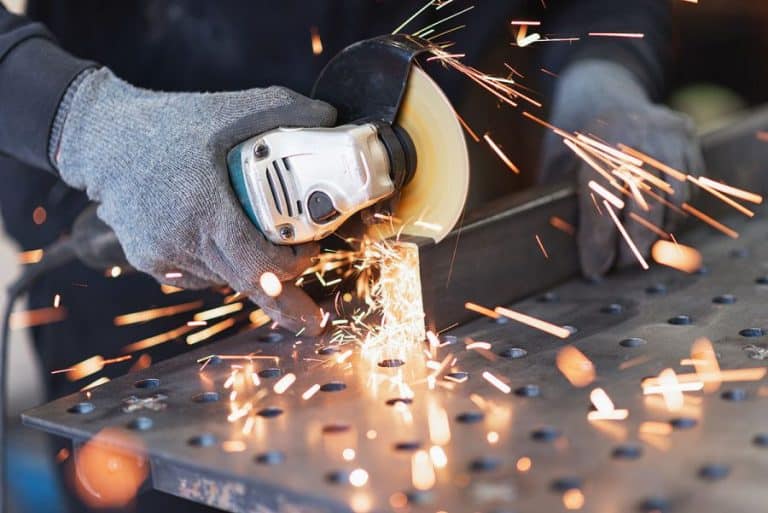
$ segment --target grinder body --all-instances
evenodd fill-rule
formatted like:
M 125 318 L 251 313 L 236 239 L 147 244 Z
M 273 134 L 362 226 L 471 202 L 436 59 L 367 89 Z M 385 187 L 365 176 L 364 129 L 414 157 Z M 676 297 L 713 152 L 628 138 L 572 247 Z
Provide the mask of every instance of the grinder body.
M 301 244 L 322 239 L 334 232 L 354 214 L 390 197 L 406 183 L 415 166 L 415 153 L 406 134 L 382 123 L 362 123 L 329 128 L 279 128 L 244 141 L 228 153 L 228 169 L 235 193 L 249 218 L 268 239 L 276 244 Z

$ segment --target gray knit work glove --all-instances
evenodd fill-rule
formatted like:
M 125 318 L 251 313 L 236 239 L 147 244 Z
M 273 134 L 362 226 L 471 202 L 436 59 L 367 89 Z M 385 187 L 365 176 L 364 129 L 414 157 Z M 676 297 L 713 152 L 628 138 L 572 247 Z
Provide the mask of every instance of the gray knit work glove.
M 308 334 L 319 333 L 320 310 L 310 297 L 293 285 L 293 280 L 310 265 L 319 248 L 314 244 L 292 247 L 273 245 L 256 229 L 244 213 L 231 188 L 226 167 L 226 153 L 242 140 L 277 127 L 303 127 L 332 126 L 336 116 L 335 108 L 280 87 L 221 93 L 164 93 L 135 88 L 104 69 L 86 71 L 70 86 L 58 111 L 51 140 L 51 156 L 65 183 L 86 191 L 90 199 L 100 203 L 98 215 L 114 229 L 131 264 L 161 281 L 193 289 L 226 283 L 252 298 L 273 320 L 290 329 L 306 328 Z M 261 275 L 271 271 L 283 282 L 282 294 L 275 298 L 268 297 L 259 285 Z M 168 280 L 165 274 L 179 271 L 183 278 Z
M 556 88 L 551 118 L 551 124 L 568 131 L 594 135 L 611 144 L 623 143 L 681 171 L 695 174 L 703 171 L 703 162 L 692 122 L 683 115 L 651 102 L 646 92 L 632 73 L 620 65 L 600 60 L 583 60 L 573 64 L 561 74 Z M 577 182 L 579 207 L 578 243 L 580 263 L 584 275 L 589 278 L 599 278 L 615 265 L 622 267 L 636 264 L 637 260 L 614 225 L 597 196 L 602 213 L 598 212 L 590 194 L 589 181 L 593 180 L 618 194 L 603 177 L 575 155 L 555 133 L 548 133 L 544 140 L 540 181 L 549 182 L 570 178 Z M 669 233 L 679 216 L 660 202 L 646 197 L 651 210 L 647 213 L 631 197 L 623 196 L 625 207 L 620 219 L 645 257 L 658 236 L 630 217 L 632 211 Z M 676 192 L 666 200 L 678 205 L 687 199 L 688 189 L 686 184 L 665 175 L 660 177 L 669 183 Z

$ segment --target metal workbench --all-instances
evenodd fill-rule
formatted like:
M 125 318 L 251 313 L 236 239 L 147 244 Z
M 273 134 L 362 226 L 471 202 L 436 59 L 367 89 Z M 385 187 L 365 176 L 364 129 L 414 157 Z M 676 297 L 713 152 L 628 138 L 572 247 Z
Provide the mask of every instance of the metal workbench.
M 759 217 L 755 222 L 727 221 L 742 233 L 739 241 L 728 240 L 702 227 L 686 234 L 681 242 L 700 248 L 706 267 L 691 275 L 656 266 L 647 272 L 622 272 L 596 284 L 574 279 L 516 303 L 512 308 L 570 328 L 573 334 L 565 341 L 515 323 L 478 318 L 442 334 L 438 362 L 451 352 L 457 359 L 453 375 L 443 376 L 435 390 L 428 391 L 419 349 L 400 366 L 387 366 L 356 353 L 339 364 L 340 349 L 328 347 L 327 340 L 315 340 L 262 328 L 210 345 L 92 389 L 90 397 L 76 393 L 24 413 L 24 424 L 83 443 L 105 427 L 121 427 L 133 433 L 146 453 L 151 464 L 151 484 L 156 489 L 233 512 L 341 512 L 346 511 L 549 512 L 564 511 L 563 494 L 577 489 L 584 495 L 583 511 L 610 513 L 664 511 L 684 513 L 759 512 L 768 508 L 768 382 L 725 383 L 713 393 L 689 393 L 682 411 L 668 412 L 659 397 L 643 397 L 640 381 L 669 367 L 683 373 L 691 369 L 680 365 L 698 336 L 711 339 L 723 369 L 766 366 L 768 347 L 768 227 Z M 213 359 L 200 374 L 197 360 L 210 354 L 276 356 L 279 361 L 253 360 L 261 376 L 261 393 L 254 389 L 256 419 L 248 436 L 242 434 L 243 421 L 226 422 L 230 409 L 224 383 L 231 374 L 230 361 Z M 411 471 L 413 452 L 432 447 L 426 413 L 438 403 L 447 411 L 452 439 L 444 445 L 448 465 L 436 470 L 437 484 L 429 491 L 413 490 Z M 598 379 L 588 387 L 574 388 L 555 368 L 555 355 L 566 343 L 576 346 L 594 363 Z M 588 422 L 589 391 L 598 386 L 606 390 L 618 408 L 629 408 L 628 420 Z M 551 263 L 532 261 L 528 273 L 543 273 L 550 264 L 559 274 L 539 280 L 548 286 L 574 272 L 573 254 L 550 247 Z M 639 436 L 639 426 L 648 420 L 672 427 L 668 435 Z M 275 394 L 270 387 L 287 372 L 298 378 L 284 394 Z M 508 383 L 512 392 L 506 395 L 480 376 L 487 370 Z M 353 487 L 348 476 L 354 468 L 365 468 L 370 478 L 364 486 Z M 386 380 L 401 373 L 412 386 L 413 398 Z M 465 350 L 465 338 L 491 343 L 491 350 Z M 221 442 L 243 440 L 244 451 L 225 452 Z M 306 401 L 301 395 L 316 383 L 323 388 Z M 482 297 L 453 297 L 453 302 L 482 301 Z M 354 449 L 354 460 L 345 461 L 343 449 Z M 381 376 L 382 384 L 371 386 L 371 375 Z M 724 149 L 709 160 L 728 159 Z M 530 458 L 531 468 L 519 465 L 520 458 Z

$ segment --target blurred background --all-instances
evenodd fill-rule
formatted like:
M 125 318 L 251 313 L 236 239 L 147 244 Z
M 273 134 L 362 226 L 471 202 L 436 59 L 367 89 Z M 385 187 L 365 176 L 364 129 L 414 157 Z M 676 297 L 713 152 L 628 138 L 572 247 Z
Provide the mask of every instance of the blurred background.
M 702 130 L 710 129 L 751 108 L 765 103 L 768 98 L 768 68 L 765 64 L 765 57 L 768 53 L 768 4 L 765 0 L 700 0 L 697 4 L 675 0 L 676 36 L 671 50 L 675 60 L 671 70 L 671 92 L 667 100 L 670 105 L 691 115 Z M 62 503 L 56 500 L 59 491 L 53 479 L 56 453 L 66 444 L 62 441 L 57 445 L 36 432 L 16 425 L 12 433 L 9 454 L 13 462 L 11 476 L 12 484 L 26 483 L 27 488 L 16 486 L 22 496 L 14 498 L 20 511 L 35 512 L 62 511 Z M 25 331 L 14 331 L 10 343 L 10 412 L 13 420 L 25 409 L 46 401 L 40 374 L 52 369 L 41 369 Z M 498 126 L 487 127 L 500 137 L 500 142 L 522 169 L 536 169 L 536 152 L 515 152 L 516 147 L 535 147 L 540 131 L 516 130 L 508 125 L 512 116 L 497 116 Z M 18 248 L 2 233 L 0 237 L 0 284 L 2 291 L 19 271 Z M 501 57 L 515 67 L 524 67 L 526 54 L 506 47 L 503 56 L 490 56 L 497 67 Z M 506 172 L 509 181 L 502 185 L 509 193 L 526 185 L 525 178 L 517 178 Z M 23 0 L 3 0 L 12 11 L 23 12 Z M 489 151 L 478 158 L 491 166 L 499 165 Z M 465 112 L 472 126 L 471 99 L 468 105 L 458 107 L 459 112 Z M 29 205 L 30 218 L 36 205 Z M 505 142 L 503 134 L 510 134 Z M 3 292 L 2 304 L 7 300 Z

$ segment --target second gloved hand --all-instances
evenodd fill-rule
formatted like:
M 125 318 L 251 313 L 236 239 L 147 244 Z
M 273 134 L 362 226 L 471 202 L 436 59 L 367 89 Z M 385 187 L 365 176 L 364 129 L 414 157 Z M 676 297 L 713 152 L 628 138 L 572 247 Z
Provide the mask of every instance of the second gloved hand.
M 674 168 L 693 174 L 702 171 L 703 164 L 693 124 L 688 118 L 665 107 L 653 103 L 633 73 L 618 64 L 600 60 L 582 60 L 570 65 L 560 76 L 555 94 L 550 123 L 564 130 L 596 136 L 612 145 L 621 143 L 640 151 Z M 617 190 L 610 187 L 606 180 L 573 153 L 556 133 L 548 133 L 544 142 L 540 181 L 548 182 L 570 178 L 577 183 L 579 207 L 578 246 L 580 263 L 584 276 L 597 279 L 615 265 L 623 266 L 635 264 L 637 260 L 621 236 L 596 195 L 599 212 L 587 183 L 592 179 L 619 195 Z M 650 211 L 645 211 L 631 198 L 623 196 L 626 206 L 620 215 L 621 221 L 645 257 L 658 236 L 631 218 L 630 213 L 641 216 L 662 229 L 671 231 L 677 216 L 660 202 L 647 197 Z M 660 176 L 674 188 L 675 194 L 665 198 L 670 202 L 678 205 L 687 199 L 688 186 L 667 176 Z
M 319 251 L 316 244 L 293 247 L 273 245 L 252 225 L 232 192 L 226 167 L 226 153 L 242 140 L 277 127 L 306 127 L 333 126 L 337 112 L 331 106 L 280 87 L 221 93 L 163 93 L 136 88 L 114 76 L 107 68 L 85 71 L 68 90 L 58 110 L 51 138 L 51 157 L 65 182 L 86 192 L 91 199 L 100 203 L 99 216 L 114 229 L 131 264 L 166 283 L 165 273 L 182 272 L 183 278 L 171 282 L 186 288 L 201 288 L 224 283 L 251 297 L 273 320 L 293 330 L 306 326 L 308 334 L 319 332 L 320 311 L 314 301 L 291 283 Z M 274 299 L 266 295 L 258 283 L 263 273 L 274 273 L 283 284 L 282 293 Z

